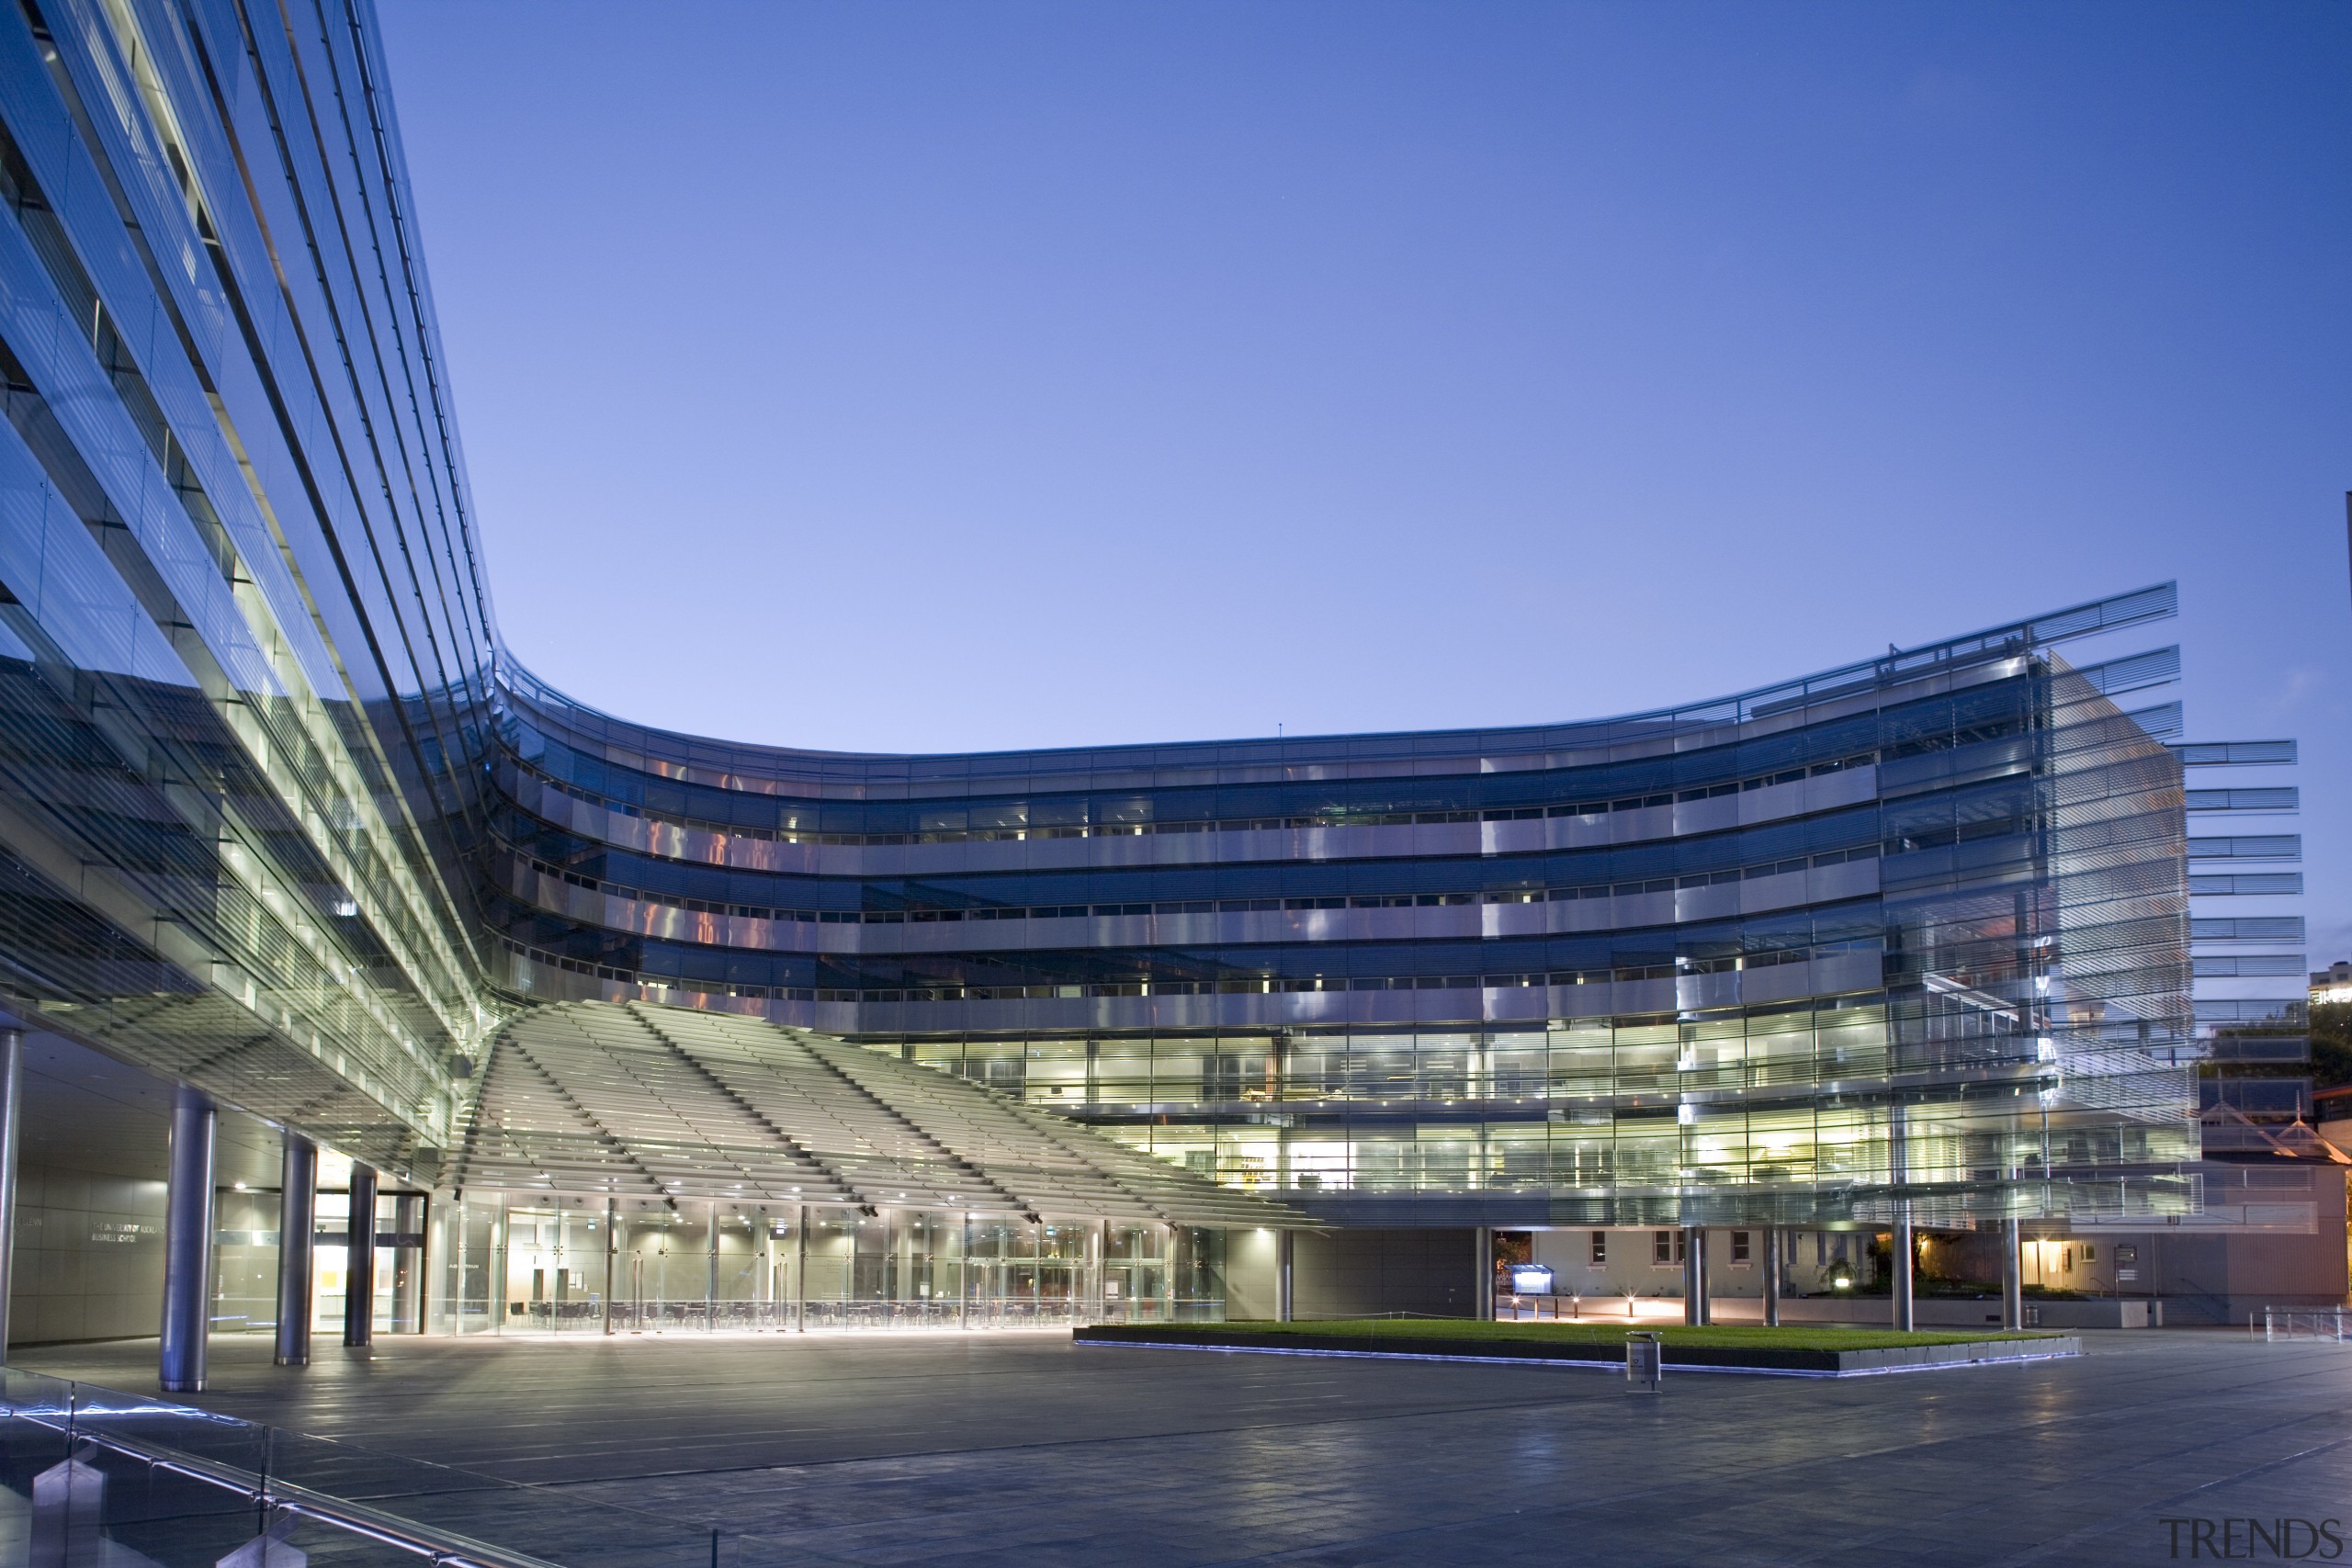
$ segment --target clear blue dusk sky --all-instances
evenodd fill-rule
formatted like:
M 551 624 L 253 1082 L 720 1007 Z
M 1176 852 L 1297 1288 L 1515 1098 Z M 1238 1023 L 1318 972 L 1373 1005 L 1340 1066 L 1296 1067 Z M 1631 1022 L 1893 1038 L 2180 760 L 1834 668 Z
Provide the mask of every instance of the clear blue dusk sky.
M 2182 640 L 2191 739 L 2301 738 L 2314 962 L 2352 953 L 2352 742 L 2346 739 L 2352 607 L 2343 495 L 2352 478 L 2352 7 L 2337 5 L 743 4 L 379 0 L 504 637 L 523 660 L 569 692 L 629 717 L 742 739 L 838 749 L 942 750 L 1545 721 L 1698 698 L 2177 576 L 2184 619 L 2111 650 Z

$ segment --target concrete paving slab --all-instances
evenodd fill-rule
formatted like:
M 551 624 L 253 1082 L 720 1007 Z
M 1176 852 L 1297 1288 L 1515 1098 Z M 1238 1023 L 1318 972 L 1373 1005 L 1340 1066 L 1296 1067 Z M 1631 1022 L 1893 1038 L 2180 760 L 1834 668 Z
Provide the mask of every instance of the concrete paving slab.
M 1979 1369 L 1963 1377 L 1821 1381 L 1687 1377 L 1653 1396 L 1574 1369 L 1074 1348 L 1064 1334 L 699 1337 L 586 1343 L 394 1339 L 362 1359 L 329 1351 L 310 1370 L 274 1369 L 266 1341 L 216 1340 L 209 1408 L 527 1482 L 560 1497 L 616 1502 L 716 1525 L 744 1539 L 741 1561 L 910 1564 L 1482 1564 L 1501 1559 L 1806 1568 L 1914 1562 L 1954 1568 L 2166 1562 L 2167 1517 L 2331 1517 L 2352 1533 L 2352 1345 L 2255 1345 L 2228 1333 L 2086 1332 L 2083 1359 Z M 31 1369 L 134 1390 L 153 1387 L 150 1341 L 21 1352 Z

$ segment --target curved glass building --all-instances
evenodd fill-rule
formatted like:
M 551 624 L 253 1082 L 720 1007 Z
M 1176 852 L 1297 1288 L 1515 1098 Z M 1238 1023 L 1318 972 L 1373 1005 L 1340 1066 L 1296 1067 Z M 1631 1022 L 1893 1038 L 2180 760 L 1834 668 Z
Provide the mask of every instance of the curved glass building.
M 760 1024 L 776 1061 L 821 1037 L 964 1080 L 957 1089 L 1155 1157 L 1191 1196 L 1135 1224 L 1379 1233 L 1391 1257 L 1416 1234 L 1586 1228 L 1597 1268 L 1611 1229 L 1711 1226 L 1857 1232 L 1910 1218 L 1962 1232 L 2008 1220 L 2174 1213 L 2197 1202 L 2187 820 L 2175 708 L 2130 711 L 2117 699 L 2176 673 L 2172 649 L 2071 665 L 2062 648 L 2171 614 L 2167 584 L 1687 708 L 1521 728 L 915 757 L 843 755 L 707 740 L 613 719 L 537 681 L 501 644 L 375 21 L 367 0 L 277 9 L 232 0 L 17 0 L 0 18 L 0 978 L 23 1025 L 177 1084 L 188 1128 L 225 1109 L 342 1155 L 446 1209 L 512 1189 L 550 1208 L 736 1201 L 707 1179 L 748 1136 L 774 1172 L 810 1153 L 781 1122 L 637 1135 L 631 1177 L 483 1155 L 491 1086 L 536 1084 L 516 1021 L 547 1010 L 686 1009 Z M 486 1229 L 429 1272 L 452 1299 L 513 1300 L 508 1233 Z M 207 1247 L 210 1220 L 175 1208 L 164 1231 Z M 603 1148 L 586 1111 L 551 1147 Z M 210 1192 L 209 1163 L 172 1178 Z M 1007 1198 L 1020 1224 L 1056 1220 Z
M 2169 675 L 2171 653 L 2074 670 L 2053 645 L 2171 613 L 2167 586 L 1700 705 L 1595 722 L 1511 729 L 930 757 L 865 757 L 729 745 L 620 723 L 501 664 L 481 897 L 496 986 L 518 998 L 644 999 L 748 1013 L 864 1043 L 1061 1111 L 1222 1182 L 1271 1193 L 1329 1222 L 1474 1226 L 1810 1224 L 1883 1218 L 1898 1190 L 1941 1222 L 2165 1203 L 2176 1165 L 2197 1152 L 2181 1053 L 2190 1039 L 2184 797 L 2176 757 L 2107 693 Z

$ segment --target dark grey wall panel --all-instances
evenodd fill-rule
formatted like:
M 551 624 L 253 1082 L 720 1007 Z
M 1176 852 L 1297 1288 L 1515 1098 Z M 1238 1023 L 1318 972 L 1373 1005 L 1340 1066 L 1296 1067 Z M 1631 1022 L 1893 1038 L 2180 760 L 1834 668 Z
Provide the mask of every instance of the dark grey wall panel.
M 1477 1232 L 1464 1228 L 1342 1230 L 1296 1233 L 1294 1244 L 1294 1316 L 1300 1318 L 1355 1317 L 1392 1312 L 1465 1318 L 1475 1314 L 1477 1280 Z

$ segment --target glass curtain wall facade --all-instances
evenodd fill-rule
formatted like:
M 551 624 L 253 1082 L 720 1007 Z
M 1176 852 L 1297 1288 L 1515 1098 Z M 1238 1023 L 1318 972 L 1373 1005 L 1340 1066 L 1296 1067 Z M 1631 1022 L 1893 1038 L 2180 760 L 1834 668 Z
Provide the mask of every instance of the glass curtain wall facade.
M 1922 1224 L 2175 1212 L 2196 1203 L 2187 908 L 2185 801 L 2170 705 L 2127 712 L 2116 699 L 2175 677 L 2174 649 L 2075 668 L 2056 645 L 2171 614 L 2167 586 L 1690 709 L 1545 728 L 941 758 L 856 758 L 727 746 L 613 721 L 502 665 L 487 886 L 505 986 L 523 997 L 639 998 L 749 1012 L 849 1037 L 1075 1117 L 1198 1172 L 1347 1223 L 1513 1225 L 1884 1222 L 1898 1193 Z
M 1161 1224 L 854 1206 L 618 1201 L 610 1210 L 585 1197 L 493 1193 L 452 1201 L 434 1247 L 443 1274 L 432 1297 L 432 1330 L 456 1334 L 582 1335 L 889 1328 L 976 1329 L 1065 1326 L 1078 1323 L 1216 1321 L 1226 1315 L 1223 1230 Z
M 280 1208 L 278 1192 L 232 1189 L 217 1190 L 211 1333 L 274 1333 L 276 1326 Z M 415 1193 L 395 1193 L 378 1197 L 372 1322 L 379 1333 L 415 1333 L 424 1328 L 428 1282 L 426 1255 L 428 1197 Z M 318 1192 L 313 1215 L 314 1268 L 311 1325 L 314 1335 L 339 1334 L 344 1326 L 350 1258 L 347 1190 Z
M 232 0 L 9 0 L 0 7 L 0 942 L 8 990 L 37 1020 L 422 1180 L 462 1114 L 463 1082 L 451 1072 L 494 1021 L 461 863 L 476 850 L 494 633 L 372 14 L 365 6 L 262 7 Z
M 711 741 L 618 721 L 547 688 L 501 648 L 372 7 L 363 0 L 0 0 L 0 987 L 26 1016 L 431 1189 L 468 1132 L 486 1049 L 505 1021 L 547 1001 L 667 1002 L 824 1032 L 1069 1116 L 1184 1168 L 1347 1224 L 1866 1224 L 1905 1197 L 1924 1223 L 2175 1211 L 2196 1203 L 2186 829 L 2174 709 L 2118 703 L 2176 672 L 2172 649 L 2074 668 L 2060 647 L 2171 614 L 2167 585 L 1705 705 L 1606 720 L 1510 729 L 937 757 L 845 756 Z M 1221 1245 L 1175 1227 L 1129 1235 L 934 1210 L 564 1213 L 539 1194 L 475 1190 L 413 1217 L 435 1249 L 401 1278 L 438 1280 L 435 1303 L 385 1306 L 471 1330 L 635 1314 L 930 1315 L 990 1303 L 1184 1301 Z

